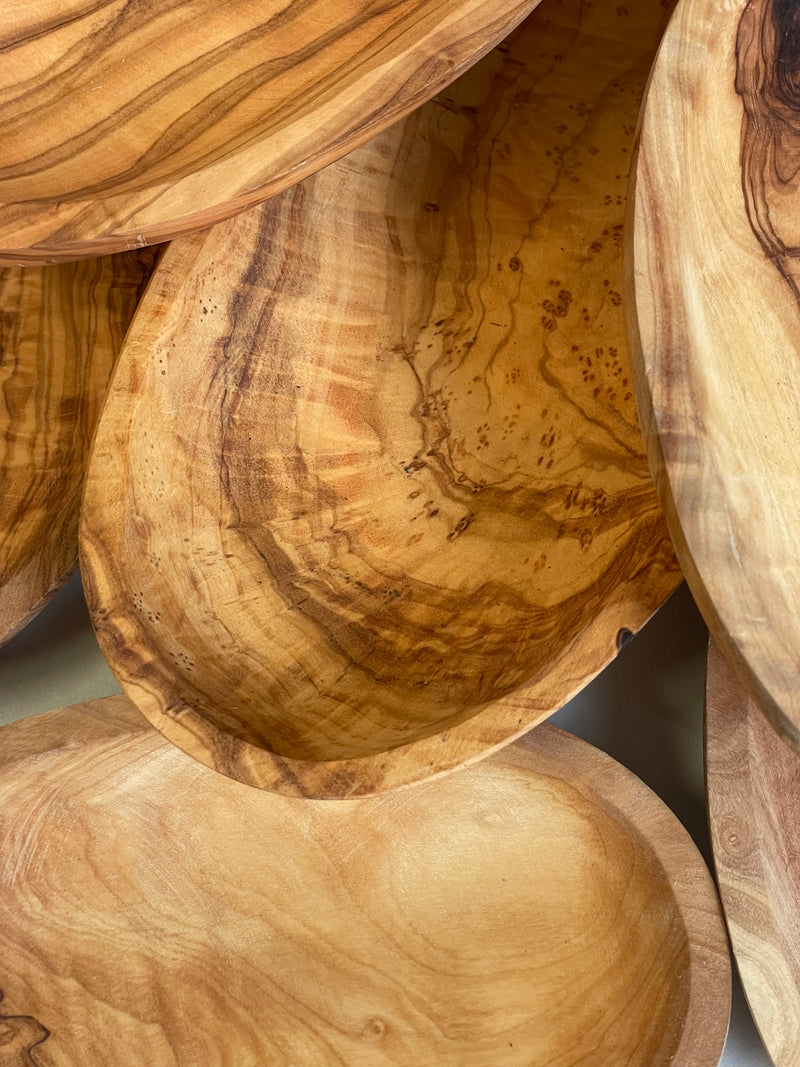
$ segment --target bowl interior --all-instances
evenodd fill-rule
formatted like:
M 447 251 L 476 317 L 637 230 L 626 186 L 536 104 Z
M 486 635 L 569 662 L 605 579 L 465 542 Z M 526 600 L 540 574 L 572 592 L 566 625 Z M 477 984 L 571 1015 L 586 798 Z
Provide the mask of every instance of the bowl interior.
M 536 14 L 500 48 L 431 103 L 357 152 L 256 211 L 169 247 L 130 334 L 100 426 L 85 498 L 82 552 L 88 592 L 101 645 L 127 691 L 160 728 L 203 757 L 251 782 L 259 751 L 306 763 L 374 758 L 439 736 L 441 755 L 423 761 L 434 771 L 444 768 L 444 746 L 452 731 L 532 685 L 523 714 L 514 703 L 498 730 L 477 725 L 470 753 L 508 739 L 561 704 L 616 653 L 618 632 L 639 627 L 679 581 L 646 464 L 627 369 L 619 282 L 625 177 L 637 103 L 664 17 L 660 2 L 635 9 L 571 4 Z
M 224 1055 L 232 1062 L 280 1057 L 295 1063 L 571 1064 L 711 1067 L 719 1056 L 727 1022 L 727 948 L 709 877 L 685 833 L 652 795 L 610 759 L 551 728 L 471 769 L 399 794 L 335 804 L 287 799 L 246 788 L 197 765 L 146 726 L 125 698 L 117 697 L 16 724 L 3 730 L 0 820 L 7 846 L 0 881 L 0 914 L 7 934 L 0 977 L 4 1012 L 50 1032 L 42 1047 L 52 1065 L 157 1062 Z

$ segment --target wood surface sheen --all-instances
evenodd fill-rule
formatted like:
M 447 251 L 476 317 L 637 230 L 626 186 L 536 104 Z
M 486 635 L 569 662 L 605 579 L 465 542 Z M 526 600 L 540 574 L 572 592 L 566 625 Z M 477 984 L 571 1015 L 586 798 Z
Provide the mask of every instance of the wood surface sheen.
M 771 727 L 756 702 L 747 694 L 713 642 L 710 648 L 706 706 L 706 754 L 709 818 L 715 866 L 726 918 L 744 989 L 759 1031 L 776 1067 L 800 1067 L 800 763 L 795 749 Z
M 4 0 L 0 12 L 0 258 L 27 263 L 100 255 L 155 242 L 216 222 L 284 188 L 348 151 L 432 96 L 498 42 L 535 6 L 535 0 L 172 0 Z
M 621 226 L 633 122 L 665 13 L 658 1 L 631 8 L 566 0 L 542 7 L 509 41 L 429 105 L 351 156 L 257 210 L 169 246 L 133 326 L 101 422 L 87 486 L 82 533 L 83 572 L 98 639 L 122 686 L 154 724 L 185 750 L 240 781 L 301 795 L 348 795 L 402 785 L 476 759 L 557 709 L 615 655 L 620 632 L 637 630 L 680 581 L 648 471 L 628 376 L 621 308 Z
M 3 990 L 0 1055 L 1 1067 L 167 1067 L 256 1067 L 410 1067 L 579 1067 L 715 1067 L 724 1043 L 729 1007 L 729 959 L 719 905 L 709 874 L 688 835 L 662 803 L 628 771 L 582 742 L 548 726 L 474 767 L 400 793 L 336 803 L 294 800 L 246 788 L 195 763 L 150 728 L 123 696 L 13 724 L 0 730 L 0 984 Z
M 91 439 L 115 361 L 126 330 L 154 264 L 156 251 L 149 249 L 77 264 L 0 269 L 0 644 L 6 641 L 39 611 L 77 565 L 79 505 Z
M 682 0 L 666 35 L 648 90 L 633 181 L 630 239 L 631 343 L 639 409 L 651 462 L 679 559 L 714 637 L 777 729 L 797 741 L 800 724 L 800 614 L 796 611 L 800 579 L 800 515 L 798 511 L 800 407 L 799 185 L 800 143 L 800 11 L 796 4 L 769 0 Z

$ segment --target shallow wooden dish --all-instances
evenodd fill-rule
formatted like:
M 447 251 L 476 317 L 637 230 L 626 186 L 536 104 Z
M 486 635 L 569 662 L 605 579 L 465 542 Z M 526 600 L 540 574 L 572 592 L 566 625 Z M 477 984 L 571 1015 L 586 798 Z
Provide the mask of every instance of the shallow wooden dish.
M 153 267 L 157 250 L 151 249 L 79 263 L 40 268 L 0 268 L 0 645 L 11 638 L 47 603 L 78 563 L 78 511 L 92 436 L 115 361 L 126 330 Z
M 506 35 L 538 0 L 245 0 L 205 0 L 88 4 L 81 0 L 3 0 L 0 29 L 0 257 L 16 262 L 42 262 L 110 253 L 158 241 L 216 222 L 295 182 L 354 147 L 431 96 Z
M 762 1038 L 776 1067 L 800 1067 L 800 822 L 798 815 L 800 765 L 796 751 L 773 729 L 753 699 L 747 695 L 713 643 L 710 647 L 706 705 L 706 755 L 709 819 L 718 884 L 744 990 Z
M 777 728 L 797 740 L 800 723 L 800 614 L 796 611 L 800 579 L 800 518 L 796 504 L 800 483 L 798 452 L 800 397 L 797 204 L 797 153 L 800 148 L 800 106 L 783 74 L 797 64 L 796 5 L 682 0 L 656 63 L 643 116 L 633 190 L 630 228 L 631 338 L 638 399 L 651 462 L 679 559 L 714 637 Z
M 191 754 L 242 781 L 299 795 L 357 795 L 408 783 L 474 760 L 556 710 L 614 656 L 620 643 L 660 605 L 680 579 L 647 468 L 628 379 L 619 291 L 625 176 L 637 103 L 664 16 L 658 0 L 628 12 L 611 3 L 544 6 L 498 50 L 431 104 L 353 155 L 260 209 L 169 247 L 129 336 L 101 422 L 87 484 L 82 531 L 83 573 L 99 641 L 121 684 L 156 726 Z
M 587 1067 L 713 1067 L 720 1057 L 728 1019 L 729 958 L 716 892 L 701 858 L 675 816 L 635 777 L 591 746 L 549 727 L 472 768 L 401 793 L 338 803 L 293 800 L 246 788 L 197 765 L 151 729 L 122 696 L 20 722 L 0 731 L 0 979 L 4 1036 L 18 1057 L 35 1043 L 35 1063 L 52 1067 L 149 1064 L 426 1065 L 527 1067 L 543 1063 Z

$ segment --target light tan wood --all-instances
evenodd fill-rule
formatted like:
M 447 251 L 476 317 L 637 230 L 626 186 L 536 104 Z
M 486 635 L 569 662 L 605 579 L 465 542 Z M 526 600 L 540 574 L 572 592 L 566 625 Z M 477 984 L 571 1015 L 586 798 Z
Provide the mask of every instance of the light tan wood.
M 0 268 L 0 644 L 9 639 L 44 606 L 77 564 L 78 511 L 92 435 L 122 339 L 156 260 L 155 248 L 81 263 L 39 268 Z
M 719 1060 L 728 1018 L 729 960 L 719 905 L 710 877 L 690 838 L 663 804 L 630 773 L 590 746 L 548 727 L 485 762 L 435 783 L 369 800 L 330 802 L 297 801 L 246 788 L 197 765 L 147 726 L 124 698 L 116 697 L 15 724 L 0 731 L 0 978 L 4 1016 L 25 1016 L 28 1041 L 50 1033 L 36 1049 L 36 1065 L 52 1067 L 190 1064 L 272 1067 L 423 1065 L 434 1067 L 610 1067 L 713 1067 Z
M 161 0 L 157 3 L 90 3 L 85 0 L 4 0 L 0 29 L 0 256 L 15 262 L 42 262 L 114 252 L 158 241 L 216 222 L 295 182 L 354 147 L 429 98 L 499 41 L 534 7 L 538 0 L 247 0 Z
M 754 700 L 746 694 L 714 643 L 710 644 L 706 707 L 706 756 L 709 817 L 714 858 L 720 892 L 744 990 L 762 1038 L 776 1067 L 800 1066 L 800 823 L 798 819 L 798 784 L 800 765 L 796 751 L 772 728 Z
M 575 1 L 542 8 L 505 45 L 428 106 L 347 159 L 259 210 L 169 247 L 129 337 L 100 426 L 86 493 L 82 538 L 85 584 L 101 646 L 123 687 L 161 731 L 203 761 L 245 782 L 300 795 L 360 794 L 401 785 L 476 759 L 558 708 L 615 655 L 621 633 L 638 629 L 680 580 L 647 469 L 628 378 L 619 292 L 624 182 L 637 103 L 664 17 L 658 1 L 627 9 Z
M 797 739 L 800 720 L 800 614 L 796 611 L 800 579 L 800 540 L 798 443 L 800 400 L 800 311 L 794 275 L 797 242 L 792 223 L 800 117 L 794 98 L 783 99 L 771 17 L 795 18 L 795 5 L 683 0 L 668 31 L 649 87 L 634 178 L 630 234 L 631 335 L 638 403 L 651 461 L 678 556 L 708 625 L 745 682 L 779 729 Z M 796 40 L 784 26 L 787 48 Z

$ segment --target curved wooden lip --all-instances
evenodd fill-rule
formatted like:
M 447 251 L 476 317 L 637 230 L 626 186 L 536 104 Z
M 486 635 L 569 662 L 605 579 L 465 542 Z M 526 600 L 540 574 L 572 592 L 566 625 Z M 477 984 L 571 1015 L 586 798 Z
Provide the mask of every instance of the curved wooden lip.
M 175 90 L 180 51 L 171 57 L 171 70 L 156 67 L 158 82 L 139 88 L 136 101 L 121 99 L 114 113 L 99 113 L 96 130 L 125 119 L 125 131 L 117 133 L 119 153 L 128 152 L 139 138 L 147 143 L 141 154 L 120 176 L 75 168 L 69 179 L 76 189 L 60 187 L 58 175 L 69 157 L 69 144 L 34 144 L 32 157 L 4 167 L 10 177 L 0 180 L 0 263 L 38 264 L 103 255 L 165 241 L 218 222 L 273 195 L 347 153 L 430 98 L 499 42 L 538 4 L 537 0 L 407 0 L 383 7 L 358 0 L 337 7 L 336 23 L 307 61 L 314 70 L 277 105 L 267 90 L 271 74 L 240 70 L 230 52 L 233 38 L 252 51 L 254 33 L 270 43 L 276 82 L 286 75 L 284 57 L 298 51 L 298 34 L 310 32 L 309 3 L 271 4 L 256 30 L 251 25 L 250 4 L 227 4 L 228 38 L 213 49 L 224 58 L 208 63 L 194 55 L 184 64 L 190 93 L 203 92 L 188 110 L 209 104 L 233 84 L 232 102 L 221 119 L 216 104 L 207 117 L 216 139 L 208 146 L 206 128 L 177 135 L 175 150 L 159 146 L 187 116 L 158 109 Z M 137 52 L 126 69 L 123 45 L 115 28 L 94 24 L 92 11 L 75 18 L 88 20 L 101 43 L 79 77 L 69 67 L 67 88 L 57 92 L 42 75 L 31 96 L 48 89 L 75 115 L 75 95 L 81 92 L 91 106 L 94 84 L 145 73 L 146 66 Z M 8 55 L 30 48 L 35 63 L 44 42 L 57 42 L 72 20 L 62 19 L 52 26 L 45 17 L 42 28 L 24 26 L 25 37 L 3 44 Z M 203 22 L 191 3 L 183 16 L 158 8 L 158 16 L 169 23 L 169 41 L 178 49 L 191 24 Z M 152 16 L 144 6 L 145 18 L 137 23 L 135 10 L 128 18 L 125 34 L 147 37 Z M 98 152 L 85 130 L 75 137 L 82 151 Z M 228 119 L 236 108 L 251 108 L 245 119 Z M 27 112 L 23 122 L 34 132 L 40 123 Z M 130 118 L 140 100 L 144 101 L 141 122 Z M 48 115 L 54 137 L 63 136 L 57 120 Z M 7 191 L 24 180 L 22 198 Z M 252 77 L 242 100 L 238 81 Z M 312 0 L 323 12 L 331 10 L 327 0 Z M 53 61 L 53 84 L 64 74 Z M 149 176 L 152 169 L 167 172 L 160 181 Z M 29 67 L 22 63 L 19 78 L 30 78 Z M 376 21 L 371 37 L 361 24 Z M 353 33 L 359 38 L 357 48 L 346 41 Z M 9 139 L 0 120 L 0 141 Z M 100 157 L 104 169 L 112 152 Z M 9 101 L 3 111 L 9 124 Z M 197 48 L 190 37 L 185 47 Z M 342 62 L 336 48 L 346 51 Z
M 572 648 L 565 649 L 558 660 L 552 661 L 537 683 L 525 686 L 505 699 L 492 702 L 464 722 L 426 738 L 372 755 L 325 761 L 300 760 L 282 756 L 221 731 L 200 714 L 185 707 L 177 718 L 165 714 L 160 703 L 130 680 L 116 675 L 127 695 L 161 734 L 200 763 L 245 785 L 297 798 L 329 800 L 350 800 L 414 786 L 474 764 L 527 734 L 532 728 L 560 709 L 602 670 L 618 649 L 616 644 L 588 677 L 577 670 L 566 690 L 560 682 L 561 671 L 570 671 Z M 605 613 L 598 614 L 581 636 L 588 647 L 608 640 Z M 113 651 L 99 631 L 97 636 L 110 664 L 114 665 Z M 613 603 L 604 608 L 613 618 L 618 614 Z M 632 630 L 624 626 L 617 631 L 627 639 Z M 633 626 L 630 610 L 621 617 Z M 554 676 L 558 679 L 551 688 L 548 680 Z
M 594 746 L 547 724 L 462 774 L 492 781 L 501 771 L 545 782 L 562 780 L 581 797 L 610 816 L 628 837 L 640 840 L 652 858 L 647 870 L 654 883 L 667 884 L 684 928 L 688 952 L 688 974 L 682 979 L 688 992 L 688 1008 L 682 1021 L 680 1042 L 668 1061 L 674 1067 L 715 1067 L 721 1055 L 727 1031 L 730 1006 L 730 958 L 718 897 L 708 870 L 691 837 L 667 806 L 634 774 Z M 169 760 L 158 769 L 160 774 L 187 769 L 188 760 L 146 725 L 126 696 L 114 696 L 55 711 L 0 728 L 0 772 L 60 748 L 67 753 L 102 742 L 105 766 L 114 747 L 119 745 L 133 761 Z M 245 808 L 249 828 L 257 818 L 255 811 L 284 806 L 291 822 L 293 801 L 266 794 L 243 795 L 240 786 L 201 768 L 192 773 L 191 788 L 197 794 L 207 793 L 207 801 L 218 814 L 228 798 L 233 812 Z M 345 801 L 335 805 L 317 801 L 304 801 L 315 813 L 313 817 L 331 825 L 330 840 L 347 853 L 347 826 L 360 833 L 356 812 L 383 811 L 391 797 Z M 435 810 L 442 783 L 428 782 L 403 798 L 403 808 L 416 804 L 427 812 Z M 91 782 L 79 784 L 84 802 L 90 796 Z M 114 785 L 103 779 L 104 793 Z M 406 810 L 404 817 L 410 826 L 414 821 Z M 89 775 L 104 773 L 87 766 Z M 278 843 L 271 839 L 271 849 L 280 851 Z M 459 810 L 449 808 L 457 823 Z
M 431 736 L 389 747 L 379 753 L 329 760 L 288 758 L 217 728 L 191 707 L 186 697 L 167 714 L 163 692 L 153 692 L 136 677 L 142 664 L 158 664 L 161 653 L 131 607 L 131 589 L 121 597 L 111 595 L 110 579 L 98 555 L 118 537 L 121 493 L 106 502 L 102 486 L 121 483 L 119 469 L 128 425 L 147 370 L 123 355 L 97 439 L 84 512 L 83 554 L 84 576 L 100 644 L 127 693 L 166 736 L 206 764 L 245 783 L 295 796 L 338 797 L 365 795 L 414 783 L 473 761 L 517 737 L 560 707 L 608 663 L 617 651 L 620 633 L 637 630 L 681 580 L 652 498 L 653 523 L 641 532 L 639 554 L 611 568 L 616 576 L 599 607 L 593 599 L 594 618 L 581 620 L 581 626 L 545 665 L 538 664 L 530 683 L 501 699 L 476 704 L 472 717 L 449 727 L 431 730 Z M 245 215 L 182 248 L 176 244 L 166 255 L 150 296 L 160 287 L 166 303 L 172 304 L 187 266 L 203 253 L 203 243 L 238 247 L 246 241 Z M 133 327 L 137 345 L 147 358 L 163 336 L 164 316 L 156 303 L 152 321 L 144 313 Z M 617 413 L 626 443 L 615 462 L 645 466 L 633 442 L 638 430 Z M 112 524 L 114 535 L 96 537 L 88 516 L 96 507 L 93 523 Z M 264 218 L 280 204 L 273 202 L 261 209 Z M 603 573 L 609 565 L 607 557 L 601 556 Z M 586 402 L 592 410 L 591 384 Z M 651 514 L 639 499 L 644 516 Z M 345 166 L 356 168 L 353 156 Z M 515 275 L 523 274 L 517 261 Z
M 745 88 L 752 56 L 743 58 L 743 26 L 768 12 L 771 0 L 738 0 L 732 5 L 708 0 L 681 0 L 661 44 L 641 113 L 631 177 L 626 230 L 626 301 L 631 359 L 639 413 L 652 470 L 678 560 L 714 638 L 775 729 L 797 746 L 800 742 L 800 690 L 796 684 L 800 638 L 796 608 L 800 538 L 793 487 L 797 479 L 797 410 L 800 382 L 797 372 L 798 276 L 786 249 L 767 248 L 776 236 L 756 182 L 750 137 L 782 138 L 767 120 L 752 121 L 754 87 Z M 769 78 L 761 71 L 757 79 L 765 94 L 758 106 L 771 108 Z
M 718 886 L 745 994 L 761 1037 L 777 1067 L 798 1063 L 796 1033 L 800 1012 L 800 975 L 798 887 L 800 883 L 800 835 L 797 830 L 797 784 L 800 768 L 796 751 L 773 729 L 754 699 L 750 697 L 712 639 L 709 644 L 706 696 L 706 763 L 709 822 Z
M 561 763 L 561 774 L 572 784 L 588 782 L 602 806 L 617 813 L 620 821 L 646 840 L 661 866 L 685 922 L 690 954 L 690 1008 L 678 1047 L 671 1062 L 677 1067 L 697 1067 L 717 1065 L 722 1055 L 729 1025 L 731 990 L 731 970 L 727 935 L 717 890 L 704 861 L 687 831 L 663 801 L 635 775 L 601 750 L 545 722 L 505 751 L 513 757 L 529 748 Z

